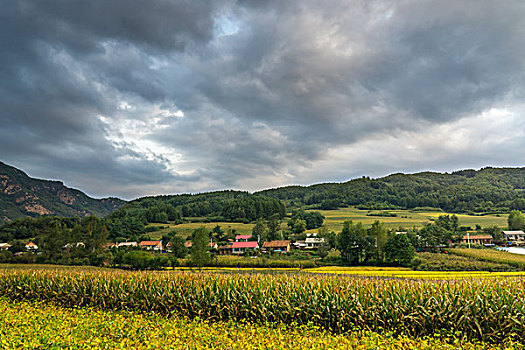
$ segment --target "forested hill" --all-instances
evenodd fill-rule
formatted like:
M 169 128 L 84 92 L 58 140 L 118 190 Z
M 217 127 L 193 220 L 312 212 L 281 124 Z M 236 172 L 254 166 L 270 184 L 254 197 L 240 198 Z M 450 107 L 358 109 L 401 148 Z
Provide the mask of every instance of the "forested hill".
M 90 197 L 78 190 L 65 187 L 62 182 L 36 179 L 30 177 L 20 170 L 0 162 L 0 224 L 9 221 L 28 216 L 40 216 L 44 215 L 65 216 L 79 216 L 94 215 L 103 216 L 108 214 L 117 209 L 126 202 L 117 198 L 95 199 Z
M 413 174 L 395 174 L 376 179 L 361 178 L 342 183 L 331 183 L 319 184 L 306 187 L 298 186 L 285 187 L 261 191 L 259 194 L 283 200 L 289 207 L 310 206 L 331 209 L 344 205 L 354 205 L 364 209 L 381 209 L 431 207 L 440 208 L 448 212 L 487 212 L 506 211 L 514 209 L 525 210 L 525 168 L 496 168 L 488 167 L 478 171 L 474 170 L 464 170 L 451 173 L 443 173 L 425 172 Z
M 278 199 L 237 191 L 227 190 L 222 191 L 194 194 L 169 195 L 152 197 L 145 197 L 130 202 L 112 214 L 110 218 L 125 222 L 131 222 L 137 219 L 147 222 L 165 222 L 170 221 L 181 222 L 183 218 L 199 217 L 217 221 L 225 221 L 248 222 L 261 218 L 268 218 L 275 215 L 281 218 L 285 216 L 286 210 L 283 202 Z

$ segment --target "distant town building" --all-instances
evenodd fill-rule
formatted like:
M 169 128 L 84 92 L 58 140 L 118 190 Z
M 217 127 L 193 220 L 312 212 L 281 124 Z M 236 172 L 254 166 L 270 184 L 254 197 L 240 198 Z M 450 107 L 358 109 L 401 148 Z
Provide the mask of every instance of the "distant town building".
M 235 254 L 243 254 L 248 251 L 252 251 L 259 248 L 259 246 L 257 242 L 253 241 L 254 242 L 234 242 L 232 245 L 232 253 Z
M 107 250 L 110 250 L 114 248 L 117 248 L 117 244 L 115 243 L 105 243 L 101 245 L 101 247 Z
M 305 249 L 317 249 L 326 244 L 324 238 L 311 237 L 307 237 L 305 241 Z
M 8 250 L 11 246 L 10 244 L 6 243 L 0 243 L 0 250 Z
M 509 242 L 520 244 L 525 243 L 525 234 L 523 231 L 519 230 L 520 231 L 503 231 L 504 238 Z
M 250 234 L 246 234 L 248 235 L 236 235 L 235 239 L 237 243 L 238 242 L 246 242 L 253 237 L 252 236 L 251 234 Z
M 138 245 L 138 243 L 136 242 L 119 242 L 121 243 L 117 243 L 117 247 L 119 248 L 124 247 L 137 247 Z
M 263 244 L 262 251 L 265 252 L 275 252 L 286 253 L 290 251 L 291 241 L 287 240 L 275 240 L 277 241 L 264 242 Z
M 222 245 L 224 246 L 219 246 L 218 251 L 219 249 L 219 255 L 229 255 L 233 253 L 233 250 L 232 245 Z
M 163 251 L 164 249 L 162 243 L 162 241 L 158 240 L 160 241 L 142 241 L 139 243 L 139 247 L 148 250 L 159 251 Z
M 306 242 L 303 240 L 299 240 L 291 244 L 293 249 L 295 249 L 302 250 L 306 248 Z
M 29 251 L 36 251 L 38 250 L 38 246 L 33 242 L 28 242 L 25 246 L 26 250 Z
M 462 237 L 462 243 L 467 243 L 470 241 L 471 244 L 492 244 L 492 239 L 493 239 L 491 235 L 472 235 L 468 236 L 466 235 Z
M 62 247 L 65 249 L 78 248 L 83 247 L 81 248 L 85 247 L 85 244 L 82 242 L 77 242 L 73 243 L 68 243 Z

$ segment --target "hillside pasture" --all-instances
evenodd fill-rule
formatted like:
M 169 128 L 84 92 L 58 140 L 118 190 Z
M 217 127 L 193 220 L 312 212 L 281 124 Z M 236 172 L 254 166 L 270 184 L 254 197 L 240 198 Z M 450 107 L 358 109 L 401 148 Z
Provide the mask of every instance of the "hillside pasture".
M 235 230 L 236 234 L 251 234 L 254 224 L 252 223 L 246 224 L 242 223 L 228 222 L 189 222 L 176 225 L 172 224 L 152 224 L 148 225 L 149 227 L 154 226 L 161 226 L 165 227 L 161 230 L 148 233 L 149 236 L 153 239 L 160 239 L 163 235 L 167 235 L 171 231 L 175 231 L 179 235 L 186 237 L 192 234 L 192 232 L 201 227 L 204 227 L 211 231 L 215 227 L 219 225 L 223 231 L 228 232 L 228 230 Z M 281 223 L 281 229 L 283 230 L 288 228 L 285 221 Z
M 453 215 L 448 213 L 435 211 L 425 212 L 419 212 L 407 210 L 361 210 L 354 207 L 347 207 L 334 210 L 312 210 L 318 211 L 325 216 L 325 224 L 330 231 L 338 232 L 342 230 L 343 222 L 349 220 L 356 222 L 360 222 L 366 227 L 370 227 L 374 221 L 378 220 L 385 225 L 387 229 L 395 230 L 401 227 L 408 229 L 413 227 L 420 228 L 436 219 L 441 215 Z M 495 226 L 503 228 L 507 227 L 507 215 L 495 216 L 497 215 L 484 215 L 484 216 L 460 214 L 454 214 L 458 217 L 460 226 L 469 226 L 473 228 L 477 225 L 484 227 Z M 382 213 L 388 213 L 395 214 L 395 217 L 379 216 L 375 216 Z M 314 232 L 317 230 L 310 230 L 306 232 Z M 366 215 L 368 214 L 375 214 L 374 216 Z

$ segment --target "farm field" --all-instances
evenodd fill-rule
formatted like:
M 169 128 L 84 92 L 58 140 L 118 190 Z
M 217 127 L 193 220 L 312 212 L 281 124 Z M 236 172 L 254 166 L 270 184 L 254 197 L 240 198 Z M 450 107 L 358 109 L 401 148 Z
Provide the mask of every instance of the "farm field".
M 505 264 L 513 266 L 520 269 L 525 269 L 525 255 L 511 253 L 503 251 L 499 251 L 494 249 L 452 249 L 449 251 L 453 254 L 461 256 L 489 262 Z
M 355 222 L 360 222 L 367 227 L 377 220 L 383 223 L 387 229 L 397 229 L 400 227 L 407 229 L 414 227 L 420 228 L 435 219 L 441 215 L 445 215 L 448 213 L 440 212 L 414 212 L 407 210 L 372 210 L 374 211 L 356 209 L 355 207 L 349 207 L 345 208 L 340 208 L 336 210 L 313 210 L 318 212 L 325 216 L 325 223 L 330 231 L 334 231 L 338 232 L 342 230 L 343 221 L 352 220 Z M 454 214 L 458 217 L 460 226 L 469 226 L 474 228 L 476 224 L 486 227 L 495 225 L 503 228 L 507 226 L 507 215 L 495 216 L 497 215 L 476 216 L 474 215 Z M 385 212 L 396 214 L 396 217 L 367 216 L 368 213 L 380 213 Z
M 149 236 L 153 239 L 159 239 L 170 231 L 176 231 L 180 235 L 184 237 L 191 235 L 193 231 L 199 228 L 205 226 L 208 230 L 212 230 L 215 226 L 219 225 L 223 231 L 227 232 L 229 230 L 235 230 L 237 234 L 251 234 L 254 224 L 248 224 L 229 222 L 213 222 L 209 223 L 197 222 L 193 222 L 189 223 L 185 223 L 176 225 L 172 224 L 151 224 L 148 226 L 161 226 L 166 227 L 161 230 L 148 233 Z M 281 223 L 281 229 L 287 229 L 286 222 Z
M 408 268 L 397 268 L 393 267 L 389 268 L 371 267 L 340 267 L 330 266 L 301 270 L 310 273 L 330 274 L 358 276 L 373 277 L 382 277 L 408 279 L 420 279 L 443 280 L 453 279 L 455 280 L 479 278 L 479 277 L 490 278 L 501 278 L 522 276 L 525 277 L 525 271 L 519 271 L 513 272 L 509 271 L 501 272 L 477 271 L 415 271 Z
M 420 228 L 438 217 L 448 213 L 440 212 L 414 212 L 407 210 L 388 210 L 382 211 L 376 210 L 372 211 L 356 209 L 355 207 L 349 207 L 336 210 L 313 210 L 318 212 L 325 216 L 325 224 L 330 231 L 340 232 L 344 221 L 351 220 L 355 222 L 360 222 L 366 227 L 371 226 L 374 221 L 378 220 L 384 224 L 387 229 L 397 229 L 401 227 L 408 229 L 413 227 Z M 174 230 L 180 235 L 186 237 L 191 234 L 194 230 L 203 226 L 210 230 L 219 225 L 222 230 L 226 231 L 230 229 L 234 230 L 239 234 L 251 234 L 254 224 L 248 224 L 228 222 L 213 222 L 209 223 L 197 222 L 178 224 L 151 224 L 148 226 L 163 226 L 164 229 L 148 233 L 152 239 L 159 239 L 170 231 Z M 494 215 L 479 216 L 462 214 L 455 214 L 459 219 L 460 226 L 469 226 L 474 228 L 477 224 L 486 227 L 495 225 L 503 228 L 507 226 L 507 215 L 498 216 Z M 397 217 L 366 216 L 369 213 L 379 213 L 382 212 L 396 213 Z M 285 219 L 281 224 L 281 230 L 288 230 Z M 305 232 L 317 232 L 316 228 Z
M 396 278 L 387 276 L 356 276 L 291 273 L 284 274 L 189 272 L 136 272 L 113 270 L 106 271 L 90 269 L 65 269 L 36 266 L 32 269 L 0 269 L 0 296 L 9 310 L 15 301 L 37 303 L 37 309 L 45 309 L 45 305 L 55 304 L 54 309 L 73 308 L 74 318 L 81 318 L 82 309 L 102 317 L 99 322 L 94 315 L 89 321 L 98 332 L 89 331 L 90 324 L 82 334 L 65 335 L 57 342 L 98 333 L 100 342 L 115 341 L 115 335 L 106 335 L 104 329 L 120 327 L 151 316 L 170 320 L 185 319 L 191 329 L 192 322 L 210 321 L 214 327 L 221 327 L 225 324 L 248 334 L 259 327 L 300 329 L 299 334 L 331 331 L 329 338 L 322 336 L 320 341 L 329 341 L 335 336 L 334 344 L 348 344 L 333 334 L 344 333 L 347 340 L 358 334 L 360 344 L 364 334 L 365 341 L 398 341 L 397 336 L 404 336 L 409 348 L 420 348 L 421 338 L 436 337 L 452 344 L 465 341 L 482 341 L 486 347 L 512 341 L 525 341 L 525 324 L 521 311 L 525 306 L 525 279 L 521 277 L 489 278 L 478 276 L 449 280 Z M 148 336 L 150 327 L 141 327 L 141 335 L 153 342 L 152 349 L 170 328 L 169 322 L 163 327 L 152 327 L 161 334 Z M 59 334 L 63 322 L 52 321 L 52 315 L 48 319 Z M 193 332 L 187 328 L 181 333 L 197 332 L 208 326 L 198 323 Z M 396 269 L 370 269 L 379 272 L 403 272 Z M 216 333 L 211 330 L 202 332 L 205 338 Z M 128 321 L 117 322 L 119 316 L 132 318 Z M 20 317 L 30 317 L 38 312 L 29 312 L 28 316 L 20 312 Z M 3 336 L 8 331 L 1 329 L 2 339 L 15 339 Z M 25 327 L 33 331 L 46 329 L 37 327 Z M 55 338 L 47 335 L 43 338 L 53 342 Z M 104 321 L 104 313 L 109 313 L 109 321 Z M 223 342 L 218 334 L 214 341 Z M 315 345 L 316 339 L 305 342 Z M 431 345 L 436 342 L 436 338 L 430 338 Z M 124 329 L 120 341 L 126 338 Z M 404 348 L 394 344 L 389 348 Z M 83 321 L 79 320 L 75 324 L 81 325 Z
M 0 297 L 0 348 L 5 349 L 42 348 L 93 349 L 263 349 L 456 349 L 493 349 L 493 345 L 456 340 L 447 343 L 437 337 L 428 337 L 424 339 L 413 339 L 405 336 L 395 337 L 390 333 L 358 332 L 347 334 L 333 334 L 314 327 L 277 325 L 272 326 L 235 322 L 209 322 L 199 319 L 190 319 L 178 317 L 165 317 L 150 313 L 135 313 L 127 311 L 111 311 L 87 308 L 61 308 L 49 303 L 33 302 L 15 302 Z M 506 349 L 519 348 L 519 344 L 507 343 Z

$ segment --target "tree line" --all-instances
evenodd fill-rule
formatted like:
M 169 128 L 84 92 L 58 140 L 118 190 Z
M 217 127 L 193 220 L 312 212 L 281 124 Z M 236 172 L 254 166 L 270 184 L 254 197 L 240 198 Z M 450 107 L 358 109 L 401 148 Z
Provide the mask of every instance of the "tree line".
M 383 178 L 373 179 L 366 177 L 349 181 L 344 183 L 334 183 L 320 184 L 307 187 L 297 186 L 291 186 L 261 191 L 260 194 L 285 201 L 288 206 L 293 207 L 309 206 L 324 209 L 335 209 L 341 206 L 355 206 L 361 209 L 411 209 L 424 207 L 431 208 L 438 208 L 447 212 L 475 212 L 479 213 L 500 212 L 508 212 L 512 210 L 525 210 L 525 168 L 493 168 L 489 167 L 479 170 L 466 170 L 450 173 L 452 174 L 427 172 L 415 174 L 394 174 Z

